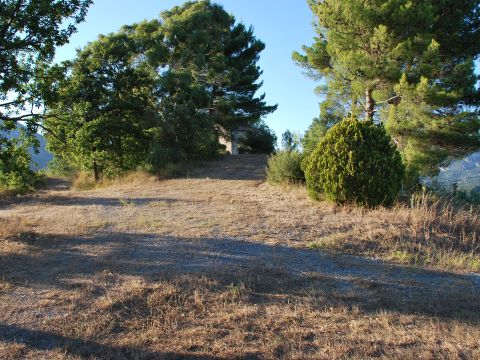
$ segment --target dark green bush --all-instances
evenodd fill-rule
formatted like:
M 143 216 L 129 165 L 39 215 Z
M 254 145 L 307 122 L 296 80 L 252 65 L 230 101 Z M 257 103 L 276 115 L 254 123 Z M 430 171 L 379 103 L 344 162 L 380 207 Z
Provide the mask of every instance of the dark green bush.
M 271 183 L 277 184 L 281 183 L 286 184 L 292 184 L 302 182 L 304 182 L 305 178 L 301 165 L 302 161 L 302 156 L 300 152 L 294 151 L 283 150 L 271 156 L 268 161 L 267 180 Z
M 260 121 L 252 125 L 251 129 L 248 130 L 246 136 L 239 141 L 239 149 L 240 153 L 255 154 L 271 154 L 275 149 L 275 145 L 277 141 L 277 138 L 274 132 L 268 126 L 264 121 Z
M 305 160 L 303 164 L 309 193 L 312 198 L 319 199 L 323 193 L 330 200 L 343 204 L 350 203 L 362 206 L 373 207 L 381 205 L 388 206 L 392 205 L 400 190 L 403 177 L 405 172 L 400 155 L 384 128 L 369 121 L 360 121 L 356 118 L 350 117 L 331 128 L 313 152 Z

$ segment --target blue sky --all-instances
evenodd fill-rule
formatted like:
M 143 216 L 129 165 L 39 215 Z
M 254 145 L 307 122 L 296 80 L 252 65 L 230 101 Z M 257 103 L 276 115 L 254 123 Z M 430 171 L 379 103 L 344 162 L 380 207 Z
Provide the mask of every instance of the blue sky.
M 303 132 L 307 129 L 314 117 L 318 116 L 320 99 L 314 93 L 316 83 L 302 74 L 302 69 L 293 64 L 291 57 L 292 50 L 300 50 L 302 45 L 311 43 L 315 34 L 312 27 L 313 17 L 306 0 L 279 0 L 275 1 L 259 0 L 219 0 L 215 2 L 222 4 L 226 11 L 235 15 L 237 20 L 254 27 L 256 37 L 266 43 L 266 48 L 261 57 L 260 66 L 264 72 L 262 79 L 264 83 L 262 91 L 266 93 L 266 99 L 269 104 L 278 104 L 278 110 L 266 118 L 268 125 L 276 131 L 278 138 L 287 129 Z M 116 31 L 123 25 L 130 24 L 146 19 L 156 19 L 160 12 L 183 3 L 183 0 L 97 0 L 90 9 L 85 22 L 79 25 L 78 31 L 71 39 L 69 44 L 57 50 L 57 62 L 74 58 L 76 49 L 96 39 L 99 34 L 105 34 Z

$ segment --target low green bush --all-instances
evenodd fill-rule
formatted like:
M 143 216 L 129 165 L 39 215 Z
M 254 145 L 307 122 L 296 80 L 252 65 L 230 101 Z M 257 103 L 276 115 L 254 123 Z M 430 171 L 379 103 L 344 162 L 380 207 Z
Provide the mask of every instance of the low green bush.
M 304 182 L 305 178 L 301 165 L 302 161 L 302 154 L 297 151 L 293 151 L 283 150 L 271 156 L 268 161 L 267 179 L 270 183 L 277 184 L 291 184 Z
M 45 178 L 42 173 L 33 171 L 31 168 L 31 157 L 28 151 L 28 143 L 23 143 L 19 141 L 0 142 L 0 192 L 17 193 L 23 193 L 32 191 L 43 183 Z
M 392 205 L 398 196 L 405 171 L 400 154 L 382 126 L 369 121 L 360 121 L 356 118 L 350 116 L 331 128 L 315 149 L 305 160 L 303 164 L 309 195 L 315 199 L 319 199 L 323 193 L 328 199 L 341 204 L 349 203 L 367 207 L 386 206 Z

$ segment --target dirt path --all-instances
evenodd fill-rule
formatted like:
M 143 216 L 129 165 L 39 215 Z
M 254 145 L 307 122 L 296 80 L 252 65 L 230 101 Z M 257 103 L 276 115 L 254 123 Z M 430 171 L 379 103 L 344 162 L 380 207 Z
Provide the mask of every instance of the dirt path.
M 347 228 L 362 232 L 362 224 L 349 213 L 330 207 L 321 210 L 298 191 L 286 192 L 263 183 L 265 157 L 249 156 L 209 163 L 200 170 L 193 171 L 184 179 L 161 182 L 145 180 L 87 192 L 69 191 L 60 183 L 35 195 L 0 202 L 0 217 L 21 224 L 21 232 L 6 244 L 0 263 L 3 281 L 0 310 L 0 333 L 6 355 L 36 358 L 47 356 L 71 357 L 89 355 L 130 358 L 131 347 L 145 358 L 194 358 L 192 353 L 199 353 L 199 358 L 214 354 L 225 357 L 249 354 L 258 358 L 311 356 L 315 358 L 329 357 L 317 343 L 311 352 L 299 347 L 304 340 L 284 339 L 298 343 L 298 347 L 282 348 L 281 354 L 266 345 L 270 341 L 258 333 L 251 342 L 238 340 L 236 350 L 219 349 L 204 339 L 199 349 L 189 350 L 182 339 L 168 345 L 169 353 L 156 342 L 138 340 L 138 331 L 125 326 L 122 331 L 85 329 L 80 323 L 96 319 L 100 301 L 107 302 L 125 290 L 125 286 L 139 280 L 148 290 L 160 281 L 178 283 L 178 279 L 195 278 L 212 280 L 224 291 L 238 288 L 250 295 L 243 306 L 252 307 L 273 303 L 290 309 L 290 302 L 303 306 L 339 307 L 357 311 L 357 315 L 347 314 L 343 321 L 370 313 L 374 317 L 386 311 L 399 318 L 413 316 L 418 324 L 427 321 L 453 322 L 469 328 L 455 338 L 442 332 L 444 339 L 439 343 L 421 330 L 415 341 L 406 347 L 407 358 L 428 354 L 478 356 L 479 338 L 467 331 L 477 332 L 480 309 L 480 274 L 458 274 L 400 266 L 372 259 L 341 255 L 336 256 L 305 248 L 308 241 Z M 376 354 L 368 337 L 353 339 L 348 347 L 332 356 L 388 357 L 395 355 L 399 345 L 393 340 Z M 177 327 L 169 340 L 182 332 Z M 148 317 L 139 311 L 137 318 Z M 273 301 L 282 296 L 281 304 Z M 313 311 L 305 309 L 305 317 Z M 93 311 L 88 304 L 96 304 Z M 457 343 L 463 336 L 465 343 Z

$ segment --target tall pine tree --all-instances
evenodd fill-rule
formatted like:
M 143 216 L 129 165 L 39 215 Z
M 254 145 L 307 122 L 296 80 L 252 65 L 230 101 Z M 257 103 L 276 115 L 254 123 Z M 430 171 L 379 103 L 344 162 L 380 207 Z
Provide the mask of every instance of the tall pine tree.
M 367 0 L 309 0 L 309 4 L 317 19 L 315 27 L 318 34 L 313 45 L 293 54 L 294 61 L 308 70 L 309 74 L 325 82 L 318 90 L 326 96 L 321 117 L 327 124 L 329 114 L 336 114 L 339 120 L 338 109 L 358 115 L 363 112 L 366 118 L 384 122 L 389 133 L 394 137 L 402 151 L 410 171 L 419 174 L 430 174 L 435 172 L 439 163 L 450 155 L 457 156 L 480 147 L 478 110 L 480 103 L 480 93 L 476 85 L 479 78 L 475 74 L 475 62 L 480 53 L 480 0 L 474 0 Z
M 195 81 L 201 84 L 209 94 L 210 102 L 207 109 L 210 115 L 221 127 L 230 128 L 236 125 L 256 122 L 262 117 L 274 111 L 277 106 L 267 106 L 264 100 L 266 95 L 256 96 L 257 91 L 261 88 L 262 84 L 259 80 L 262 73 L 257 64 L 261 53 L 266 45 L 255 37 L 252 28 L 246 28 L 244 24 L 236 22 L 235 17 L 227 13 L 221 5 L 215 4 L 207 0 L 194 2 L 188 2 L 167 12 L 162 13 L 162 24 L 165 37 L 164 40 L 169 50 L 167 63 L 170 71 L 175 72 L 187 71 L 193 76 Z
M 263 95 L 256 95 L 262 84 L 259 80 L 261 72 L 257 64 L 264 44 L 254 37 L 252 30 L 239 23 L 219 5 L 204 0 L 185 4 L 163 13 L 159 19 L 123 27 L 119 32 L 101 37 L 78 52 L 76 60 L 66 66 L 70 69 L 65 80 L 59 83 L 60 97 L 51 107 L 49 124 L 63 141 L 50 137 L 50 147 L 59 159 L 71 161 L 73 165 L 93 172 L 97 180 L 104 174 L 108 175 L 131 169 L 142 163 L 157 169 L 170 162 L 197 160 L 216 156 L 219 152 L 218 131 L 235 129 L 238 125 L 258 125 L 263 116 L 275 110 L 277 106 L 267 106 Z

